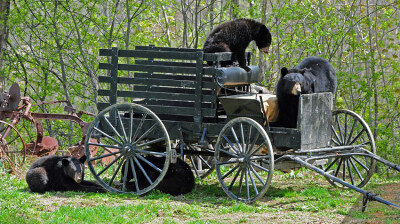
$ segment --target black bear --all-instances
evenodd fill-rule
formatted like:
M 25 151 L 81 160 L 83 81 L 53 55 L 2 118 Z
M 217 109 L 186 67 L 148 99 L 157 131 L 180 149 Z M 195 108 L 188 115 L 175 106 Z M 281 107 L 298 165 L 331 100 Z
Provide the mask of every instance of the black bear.
M 278 100 L 279 110 L 278 121 L 271 125 L 275 126 L 291 128 L 296 128 L 297 123 L 299 96 L 301 94 L 305 94 L 325 92 L 335 92 L 337 87 L 337 80 L 335 71 L 330 63 L 325 59 L 318 57 L 308 57 L 303 60 L 293 69 L 289 70 L 285 67 L 281 69 L 281 77 L 276 88 L 276 92 Z
M 162 181 L 154 188 L 161 191 L 161 192 L 170 194 L 175 196 L 188 193 L 192 191 L 195 185 L 195 181 L 193 173 L 189 165 L 182 160 L 178 158 L 176 163 L 170 163 L 167 171 Z M 137 183 L 140 190 L 144 189 L 150 185 L 144 174 L 135 162 L 135 171 L 137 179 Z M 147 163 L 141 160 L 138 160 L 143 169 L 145 170 L 147 175 L 153 182 L 157 179 L 160 174 L 160 172 L 155 169 Z M 165 157 L 148 156 L 144 158 L 152 164 L 162 170 L 165 162 Z M 128 167 L 127 181 L 131 180 L 134 176 L 130 164 Z M 136 184 L 133 182 L 128 182 L 127 189 L 132 191 L 136 191 Z M 122 180 L 123 178 L 124 168 L 122 170 Z
M 266 26 L 263 24 L 254 20 L 240 18 L 242 19 L 237 19 L 223 23 L 214 28 L 208 36 L 205 41 L 203 49 L 204 53 L 227 52 L 233 52 L 233 58 L 237 59 L 240 67 L 244 68 L 247 72 L 251 70 L 246 65 L 245 51 L 251 41 L 255 40 L 257 46 L 262 52 L 267 53 L 269 52 L 269 47 L 271 44 L 272 39 L 271 34 Z M 220 65 L 225 66 L 233 64 L 233 60 L 232 62 L 223 63 Z
M 47 191 L 72 191 L 95 192 L 106 192 L 106 190 L 94 182 L 84 181 L 84 163 L 86 159 L 85 155 L 79 159 L 69 156 L 64 156 L 53 155 L 42 157 L 33 162 L 26 175 L 26 181 L 32 192 L 43 193 Z

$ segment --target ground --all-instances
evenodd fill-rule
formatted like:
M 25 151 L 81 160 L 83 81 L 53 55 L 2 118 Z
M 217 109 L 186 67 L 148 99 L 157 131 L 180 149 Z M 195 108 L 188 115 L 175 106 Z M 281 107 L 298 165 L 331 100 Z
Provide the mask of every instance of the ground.
M 129 217 L 129 222 L 148 223 L 150 219 L 152 223 L 188 223 L 192 222 L 209 223 L 389 223 L 394 223 L 400 219 L 400 211 L 377 202 L 369 202 L 365 213 L 361 213 L 361 194 L 351 190 L 341 190 L 331 187 L 324 178 L 309 172 L 297 172 L 290 174 L 277 173 L 274 177 L 270 188 L 266 195 L 258 202 L 250 206 L 229 200 L 221 189 L 217 180 L 212 176 L 204 181 L 199 181 L 194 192 L 186 195 L 175 197 L 159 193 L 153 193 L 144 197 L 125 195 L 103 197 L 102 194 L 93 194 L 57 193 L 45 195 L 32 194 L 34 203 L 39 209 L 49 214 L 56 214 L 65 209 L 66 204 L 72 210 L 76 209 L 79 213 L 87 209 L 96 214 L 98 210 L 103 212 L 110 208 L 114 208 L 117 216 Z M 398 179 L 389 181 L 385 180 L 372 181 L 367 185 L 367 189 L 392 202 L 400 204 L 400 184 Z

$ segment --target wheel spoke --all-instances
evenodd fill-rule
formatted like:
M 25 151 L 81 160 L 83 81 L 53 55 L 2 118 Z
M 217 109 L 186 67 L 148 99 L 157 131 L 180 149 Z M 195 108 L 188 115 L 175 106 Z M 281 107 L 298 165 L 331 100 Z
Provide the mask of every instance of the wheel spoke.
M 194 169 L 196 176 L 200 176 L 198 172 L 198 169 L 197 169 L 194 161 L 191 155 L 189 158 L 191 163 L 194 168 Z
M 241 166 L 238 164 L 230 170 L 221 177 L 221 179 L 224 179 L 237 169 Z
M 111 179 L 109 180 L 108 185 L 111 186 L 113 185 L 111 184 L 115 181 L 114 180 L 120 169 L 123 164 L 123 162 L 119 163 L 119 164 Z
M 255 137 L 251 143 L 250 146 L 247 151 L 246 154 L 251 154 L 249 152 L 252 150 L 258 139 L 260 135 L 260 134 L 258 131 Z
M 202 156 L 198 156 L 199 159 L 206 165 L 208 169 L 212 168 L 212 167 Z
M 111 123 L 104 115 L 103 118 L 111 129 L 117 136 L 121 141 L 122 142 L 124 143 L 125 142 L 120 134 Z M 119 111 L 115 112 L 118 113 L 118 112 Z
M 229 161 L 217 162 L 217 165 L 224 165 L 237 163 L 239 161 L 234 160 L 236 161 Z
M 121 116 L 118 110 L 117 109 L 118 120 L 121 127 L 123 134 L 125 143 L 126 142 L 128 142 L 128 140 L 124 125 L 123 124 Z
M 161 169 L 156 166 L 144 157 L 138 154 L 136 154 L 137 157 L 144 162 L 150 166 L 154 169 L 161 173 L 162 171 Z
M 343 141 L 344 143 L 348 141 L 346 140 L 347 132 L 347 114 L 345 114 L 344 129 L 344 136 Z
M 346 159 L 343 159 L 342 165 L 343 163 L 343 168 L 342 172 L 344 173 L 342 173 L 343 179 L 344 182 L 346 179 Z
M 336 177 L 338 177 L 338 174 L 340 170 L 341 165 L 343 160 L 341 158 L 338 164 L 337 168 L 334 175 Z
M 139 134 L 139 132 L 141 129 L 148 115 L 148 113 L 144 113 L 144 115 L 143 115 L 141 120 L 132 138 L 131 142 L 136 142 L 135 140 Z
M 226 135 L 223 135 L 223 137 L 231 147 L 231 149 L 233 149 L 237 154 L 241 154 L 240 153 L 235 147 L 232 142 L 228 139 Z
M 251 139 L 253 126 L 250 125 L 249 128 L 248 141 L 246 142 L 250 143 L 250 141 Z M 251 144 L 248 144 L 246 149 L 245 152 L 247 154 L 250 148 L 250 145 L 253 145 L 251 146 L 252 148 L 255 143 L 255 140 L 254 143 Z M 259 133 L 257 133 L 258 135 L 259 137 Z
M 228 189 L 231 190 L 233 186 L 236 181 L 236 180 L 238 177 L 241 172 L 242 174 L 242 171 L 239 167 L 239 169 L 236 173 L 231 183 L 230 182 L 230 187 L 229 185 Z
M 239 183 L 238 193 L 239 197 L 242 191 L 243 176 L 245 171 L 244 170 L 243 168 L 241 171 Z
M 127 178 L 129 165 L 129 161 L 130 159 L 127 161 L 125 161 L 124 172 L 123 182 L 122 191 L 126 191 Z M 121 164 L 123 163 L 121 160 Z
M 238 158 L 238 155 L 233 154 L 225 150 L 221 149 L 218 150 L 221 152 L 222 152 L 227 155 L 233 158 Z M 222 157 L 221 154 L 220 157 Z
M 136 149 L 137 152 L 142 153 L 148 155 L 152 155 L 165 157 L 168 155 L 165 153 L 159 152 L 155 152 L 151 151 L 143 150 Z
M 346 142 L 345 143 L 346 145 L 350 145 L 349 142 L 351 139 L 355 129 L 357 122 L 357 120 L 354 120 L 353 123 L 352 127 L 349 134 L 349 137 L 348 137 Z
M 331 127 L 332 131 L 334 134 L 334 135 L 338 141 L 337 143 L 336 141 L 334 142 L 338 145 L 341 145 L 340 141 L 341 143 L 340 138 L 337 133 L 336 130 L 333 125 Z M 332 140 L 334 140 L 333 137 Z
M 131 159 L 129 160 L 130 164 L 131 170 L 132 171 L 135 182 L 136 192 L 139 192 L 140 191 L 139 186 L 137 175 L 135 166 L 134 165 L 134 161 Z
M 121 145 L 123 144 L 116 139 L 112 137 L 96 127 L 94 127 L 94 131 L 95 130 L 99 132 L 106 137 L 111 140 L 115 142 L 116 144 Z
M 356 172 L 361 181 L 363 181 L 364 180 L 361 174 L 356 166 L 353 161 L 351 157 L 349 160 L 350 160 L 350 164 L 351 163 L 353 168 Z
M 354 180 L 351 169 L 349 159 L 350 161 L 350 157 L 347 161 L 346 159 L 347 169 L 348 167 L 349 176 L 351 180 L 352 185 L 354 185 Z
M 133 133 L 133 109 L 131 108 L 130 107 L 129 116 L 130 114 L 129 119 L 129 142 L 131 142 L 134 140 L 132 139 Z
M 250 199 L 250 195 L 249 184 L 248 182 L 249 182 L 248 178 L 249 180 L 248 175 L 248 170 L 245 170 L 244 168 L 245 176 L 245 183 L 246 187 L 247 199 Z
M 141 136 L 133 143 L 135 143 L 139 142 L 143 139 L 155 129 L 157 125 L 157 123 L 154 123 L 156 124 L 152 124 L 154 125 L 150 128 Z
M 369 170 L 369 168 L 364 164 L 356 158 L 354 156 L 350 156 L 359 164 L 368 172 Z
M 254 150 L 255 151 L 250 150 L 250 156 L 254 156 L 255 153 L 259 151 L 260 151 L 260 149 L 266 144 L 264 143 L 260 145 Z
M 253 162 L 251 162 L 251 166 L 252 165 L 258 168 L 259 169 L 263 170 L 264 171 L 269 172 L 269 169 L 263 167 Z
M 117 161 L 123 156 L 122 154 L 120 155 L 106 166 L 105 168 L 98 173 L 97 172 L 97 176 L 99 176 L 108 169 Z M 94 160 L 90 160 L 88 161 L 92 161 Z
M 255 169 L 251 166 L 250 165 L 251 170 L 257 178 L 262 184 L 263 185 L 265 185 L 265 182 L 263 180 L 258 174 Z
M 107 157 L 119 154 L 120 152 L 119 150 L 118 152 L 114 152 L 99 156 L 91 158 L 88 159 L 89 162 L 94 161 Z
M 148 141 L 144 143 L 137 145 L 137 147 L 142 147 L 150 145 L 158 142 L 165 141 L 165 137 L 160 137 L 162 138 L 153 139 L 155 140 Z
M 251 172 L 249 168 L 248 170 L 248 176 L 249 176 L 254 190 L 256 195 L 258 195 L 258 190 L 255 183 L 253 176 L 252 177 Z
M 366 129 L 365 128 L 358 134 L 357 135 L 349 144 L 350 145 L 352 145 L 363 133 Z
M 99 147 L 108 148 L 122 149 L 122 147 L 117 145 L 109 145 L 98 143 L 96 143 L 88 142 L 88 145 L 99 146 Z
M 333 162 L 330 163 L 328 167 L 323 171 L 326 172 L 336 163 L 336 162 L 339 158 L 340 157 L 336 157 Z
M 240 153 L 241 152 L 243 151 L 238 139 L 237 135 L 234 129 L 232 128 L 234 127 L 230 127 L 231 132 L 235 140 L 237 145 L 238 145 Z
M 342 129 L 338 116 L 336 120 L 336 121 L 338 128 L 340 139 L 340 141 L 343 145 L 344 142 L 342 130 Z
M 241 136 L 242 140 L 242 147 L 241 147 L 244 153 L 246 150 L 246 144 L 244 136 L 243 125 L 243 123 L 240 123 Z
M 133 158 L 135 162 L 141 171 L 142 172 L 149 183 L 151 185 L 153 182 L 148 175 L 146 171 L 142 166 L 138 160 L 134 157 L 135 158 Z

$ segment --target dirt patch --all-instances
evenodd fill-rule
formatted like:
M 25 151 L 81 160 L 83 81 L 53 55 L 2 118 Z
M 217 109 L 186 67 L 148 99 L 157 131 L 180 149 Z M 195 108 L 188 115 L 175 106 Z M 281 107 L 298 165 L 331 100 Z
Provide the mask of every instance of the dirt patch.
M 362 196 L 358 196 L 360 203 L 355 205 L 350 211 L 348 216 L 344 218 L 343 223 L 384 223 L 396 221 L 397 220 L 400 224 L 400 210 L 383 204 L 375 201 L 368 201 L 366 209 L 364 213 L 361 212 L 362 204 L 361 206 Z M 374 187 L 369 191 L 378 192 L 378 196 L 390 202 L 395 204 L 400 205 L 400 183 L 388 183 L 390 184 L 385 184 Z

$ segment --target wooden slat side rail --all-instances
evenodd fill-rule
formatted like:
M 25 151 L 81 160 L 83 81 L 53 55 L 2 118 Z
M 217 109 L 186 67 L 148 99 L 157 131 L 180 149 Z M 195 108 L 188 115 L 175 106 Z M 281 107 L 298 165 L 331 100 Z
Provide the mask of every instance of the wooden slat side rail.
M 111 101 L 98 103 L 98 109 L 101 110 L 107 106 L 121 102 L 128 102 L 122 98 L 130 98 L 128 101 L 144 105 L 157 114 L 160 118 L 185 121 L 194 122 L 194 132 L 200 132 L 201 124 L 204 118 L 213 119 L 217 116 L 217 99 L 216 95 L 217 87 L 214 76 L 204 74 L 204 66 L 203 51 L 195 49 L 161 48 L 139 46 L 134 50 L 120 50 L 113 48 L 111 54 L 108 48 L 100 50 L 100 56 L 105 56 L 109 57 L 109 63 L 99 63 L 99 69 L 108 70 L 111 76 L 99 76 L 99 82 L 105 85 L 97 91 L 99 96 L 108 96 Z M 128 57 L 133 64 L 128 64 L 124 57 Z
M 144 50 L 119 50 L 118 53 L 118 57 L 122 57 L 143 58 L 149 58 L 168 59 L 189 60 L 196 60 L 196 55 L 192 52 L 178 52 L 164 51 Z

